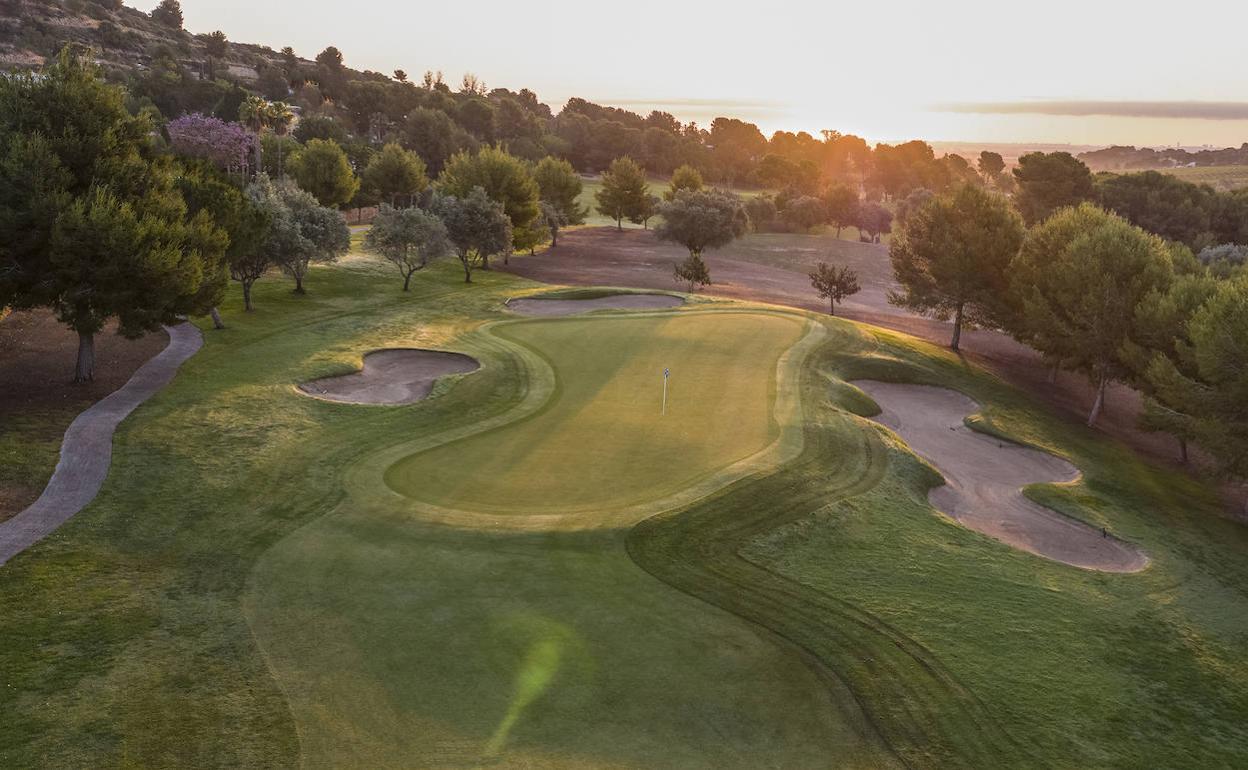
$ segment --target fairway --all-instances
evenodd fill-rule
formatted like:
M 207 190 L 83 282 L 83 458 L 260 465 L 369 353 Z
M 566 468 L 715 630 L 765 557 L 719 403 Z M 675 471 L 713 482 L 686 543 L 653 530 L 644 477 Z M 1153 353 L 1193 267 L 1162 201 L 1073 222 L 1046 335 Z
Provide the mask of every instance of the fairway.
M 533 416 L 402 459 L 387 471 L 385 479 L 390 488 L 421 501 L 447 507 L 497 512 L 589 511 L 627 506 L 666 497 L 733 463 L 766 448 L 780 431 L 771 413 L 778 359 L 801 335 L 804 323 L 797 317 L 779 314 L 718 312 L 527 321 L 501 325 L 495 334 L 533 350 L 548 363 L 557 384 L 549 403 Z M 670 368 L 666 413 L 662 410 L 663 368 Z

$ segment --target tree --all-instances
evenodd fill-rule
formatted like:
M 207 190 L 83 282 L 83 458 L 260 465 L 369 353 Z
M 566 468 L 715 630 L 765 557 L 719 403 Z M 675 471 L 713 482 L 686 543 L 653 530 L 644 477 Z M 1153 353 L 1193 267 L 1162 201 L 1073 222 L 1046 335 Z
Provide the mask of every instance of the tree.
M 821 199 L 810 196 L 799 196 L 788 201 L 781 212 L 781 216 L 792 226 L 803 232 L 807 232 L 813 227 L 826 221 L 826 210 Z
M 1171 400 L 1172 393 L 1160 391 L 1148 375 L 1158 355 L 1168 359 L 1174 370 L 1189 378 L 1199 378 L 1199 372 L 1194 361 L 1188 354 L 1193 344 L 1189 331 L 1191 319 L 1217 291 L 1219 280 L 1202 270 L 1179 274 L 1166 292 L 1154 291 L 1145 296 L 1136 310 L 1136 323 L 1132 339 L 1124 347 L 1124 358 L 1131 371 L 1131 383 L 1145 395 L 1145 405 L 1140 417 L 1140 428 L 1151 431 L 1165 431 L 1178 439 L 1181 461 L 1188 461 L 1188 443 L 1199 438 L 1193 424 L 1181 411 L 1185 406 L 1184 402 Z
M 412 205 L 412 198 L 424 191 L 429 185 L 425 164 L 416 153 L 405 150 L 396 143 L 388 143 L 382 149 L 368 164 L 361 175 L 361 183 L 380 199 L 389 201 L 391 207 L 397 207 L 399 198 L 405 198 L 408 205 Z
M 312 194 L 321 205 L 327 207 L 338 207 L 348 203 L 359 189 L 360 183 L 351 167 L 346 155 L 337 143 L 327 140 L 311 140 L 291 161 L 291 170 L 293 178 L 300 188 Z
M 80 337 L 75 381 L 93 378 L 95 335 L 114 317 L 121 335 L 134 338 L 188 314 L 204 313 L 216 302 L 225 278 L 220 266 L 226 237 L 205 213 L 191 217 L 175 185 L 175 161 L 157 155 L 150 139 L 152 127 L 146 116 L 132 116 L 125 108 L 123 91 L 102 82 L 95 69 L 67 48 L 39 73 L 14 73 L 0 79 L 0 278 L 0 305 L 22 309 L 47 306 Z
M 648 189 L 645 173 L 637 163 L 628 157 L 620 157 L 612 161 L 608 169 L 602 174 L 601 187 L 596 193 L 597 209 L 600 213 L 617 221 L 617 229 L 622 229 L 622 221 L 626 218 L 633 220 L 645 208 Z
M 1196 251 L 1217 242 L 1213 222 L 1217 207 L 1217 195 L 1211 187 L 1194 184 L 1154 170 L 1131 174 L 1100 174 L 1094 184 L 1097 202 L 1103 207 L 1123 217 L 1133 224 L 1166 239 L 1183 243 Z
M 228 51 L 229 44 L 228 39 L 223 31 L 218 30 L 209 34 L 205 42 L 205 52 L 210 59 L 221 59 L 225 57 Z
M 278 160 L 278 172 L 279 178 L 284 178 L 283 153 L 284 147 L 287 143 L 285 139 L 294 120 L 295 115 L 289 104 L 283 101 L 274 101 L 267 104 L 264 117 L 267 125 L 279 139 L 276 145 Z
M 845 184 L 836 184 L 829 187 L 823 194 L 823 200 L 826 214 L 829 222 L 835 227 L 838 239 L 844 227 L 856 225 L 858 221 L 859 196 L 856 190 Z
M 411 111 L 402 127 L 402 143 L 405 148 L 416 152 L 426 163 L 430 173 L 435 175 L 440 174 L 446 162 L 455 154 L 462 151 L 475 151 L 478 145 L 475 139 L 441 110 L 421 107 Z
M 648 221 L 658 213 L 658 209 L 663 201 L 657 196 L 647 193 L 643 198 L 640 207 L 630 215 L 630 221 L 635 224 L 642 224 L 644 229 L 648 229 Z
M 345 145 L 349 140 L 348 132 L 341 122 L 329 116 L 321 115 L 310 115 L 300 119 L 299 123 L 295 127 L 292 134 L 295 139 L 304 145 L 314 139 L 331 140 L 341 145 Z
M 891 230 L 893 215 L 888 209 L 878 203 L 872 202 L 864 202 L 857 207 L 856 226 L 862 232 L 867 233 L 870 240 L 875 243 L 879 243 L 882 235 Z
M 251 311 L 250 291 L 253 283 L 266 272 L 271 263 L 268 256 L 261 247 L 268 230 L 269 222 L 265 213 L 255 206 L 247 196 L 215 167 L 202 162 L 189 166 L 178 178 L 178 187 L 192 216 L 205 211 L 229 240 L 224 252 L 224 269 L 228 270 L 230 278 L 243 284 L 245 311 Z M 214 302 L 211 311 L 215 328 L 225 328 Z
M 896 222 L 903 226 L 911 215 L 935 197 L 935 193 L 925 188 L 916 188 L 897 204 Z
M 691 192 L 681 191 L 673 201 L 663 203 L 659 209 L 663 219 L 655 231 L 659 239 L 679 243 L 688 249 L 691 257 L 700 257 L 705 250 L 722 247 L 746 233 L 749 227 L 749 220 L 740 201 L 735 195 L 717 190 Z
M 438 180 L 438 186 L 445 193 L 462 199 L 467 197 L 476 188 L 482 188 L 489 198 L 502 204 L 513 228 L 513 235 L 525 231 L 538 216 L 539 188 L 525 162 L 498 147 L 485 147 L 475 154 L 458 153 L 449 160 Z M 488 269 L 489 252 L 482 256 L 482 268 Z M 521 244 L 514 244 L 516 248 L 522 248 Z
M 998 153 L 985 150 L 980 153 L 977 165 L 980 174 L 987 183 L 998 186 L 1001 175 L 1005 168 L 1005 163 L 1003 157 Z
M 395 265 L 403 277 L 403 291 L 408 291 L 412 274 L 426 267 L 430 262 L 451 252 L 451 247 L 446 228 L 438 217 L 414 207 L 399 209 L 383 204 L 365 238 L 365 248 L 380 254 Z
M 1020 218 L 1003 197 L 973 185 L 963 185 L 950 193 L 934 198 L 910 216 L 891 246 L 890 255 L 895 277 L 902 289 L 889 293 L 889 303 L 942 320 L 954 319 L 951 349 L 958 351 L 963 324 L 1000 326 L 1009 315 L 1005 300 L 1008 294 L 1011 262 L 1017 254 L 1023 239 L 1023 228 Z
M 688 293 L 693 293 L 698 286 L 707 286 L 712 283 L 709 270 L 700 255 L 691 253 L 689 257 L 676 264 L 674 268 L 674 277 L 677 282 L 686 284 Z
M 1073 206 L 1092 199 L 1094 191 L 1091 173 L 1087 166 L 1067 152 L 1043 153 L 1037 152 L 1021 156 L 1013 174 L 1018 189 L 1014 200 L 1027 225 L 1031 226 L 1043 221 L 1058 209 Z
M 507 216 L 502 204 L 490 198 L 482 188 L 478 187 L 462 198 L 444 194 L 435 195 L 431 209 L 442 221 L 464 271 L 466 283 L 470 283 L 472 270 L 475 266 L 488 263 L 488 257 L 503 253 L 512 246 L 511 220 Z
M 295 294 L 305 294 L 303 283 L 312 262 L 332 262 L 350 248 L 350 231 L 341 215 L 333 209 L 321 206 L 315 197 L 287 181 L 274 182 L 266 175 L 260 174 L 248 189 L 248 195 L 254 205 L 267 216 L 269 226 L 266 236 L 260 247 L 282 270 L 295 279 Z
M 1248 278 L 1242 276 L 1220 283 L 1215 293 L 1192 315 L 1186 330 L 1191 343 L 1182 347 L 1179 360 L 1163 353 L 1155 355 L 1147 375 L 1158 402 L 1171 411 L 1174 421 L 1184 424 L 1183 435 L 1192 435 L 1216 461 L 1223 474 L 1240 478 L 1248 477 Z
M 1124 353 L 1126 343 L 1138 336 L 1137 312 L 1142 300 L 1153 291 L 1167 292 L 1173 276 L 1171 253 L 1163 241 L 1114 215 L 1087 203 L 1061 210 L 1029 232 L 1018 256 L 1010 266 L 1012 290 L 1021 305 L 1014 335 L 1047 356 L 1087 375 L 1096 387 L 1096 397 L 1087 422 L 1093 425 L 1102 410 L 1108 383 L 1128 376 L 1131 367 Z
M 162 25 L 175 30 L 182 30 L 184 21 L 183 15 L 179 0 L 160 0 L 159 4 L 151 11 L 150 15 L 153 20 Z
M 400 83 L 408 83 L 408 74 L 404 70 L 400 69 L 395 69 L 393 72 L 393 76 L 396 81 Z
M 557 246 L 557 240 L 560 229 L 568 224 L 566 215 L 552 203 L 543 200 L 540 204 L 540 212 L 538 221 L 544 225 L 548 231 L 552 249 Z
M 829 299 L 830 315 L 835 315 L 835 309 L 836 303 L 841 302 L 847 297 L 859 292 L 860 288 L 857 273 L 848 266 L 832 266 L 825 262 L 819 262 L 816 271 L 809 274 L 813 288 L 818 292 L 820 297 Z
M 533 175 L 539 189 L 540 199 L 556 209 L 562 216 L 562 224 L 567 226 L 584 223 L 587 210 L 578 202 L 583 190 L 582 181 L 568 161 L 547 156 L 539 161 L 534 168 Z M 557 234 L 552 230 L 552 240 Z
M 255 155 L 256 137 L 239 124 L 226 121 L 196 113 L 182 116 L 168 123 L 166 129 L 173 151 L 183 157 L 204 159 L 226 173 L 246 173 L 250 159 Z
M 681 190 L 696 191 L 703 189 L 704 183 L 701 173 L 695 168 L 686 164 L 675 169 L 670 179 L 669 188 L 663 195 L 664 201 L 672 201 Z

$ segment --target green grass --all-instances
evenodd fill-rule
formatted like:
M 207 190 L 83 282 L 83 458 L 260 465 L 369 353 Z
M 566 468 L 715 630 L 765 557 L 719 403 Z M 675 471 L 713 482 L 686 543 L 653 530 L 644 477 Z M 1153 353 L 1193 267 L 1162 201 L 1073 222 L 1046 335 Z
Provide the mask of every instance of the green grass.
M 582 192 L 578 199 L 579 204 L 588 211 L 584 225 L 589 226 L 616 226 L 615 220 L 598 213 L 596 195 L 602 185 L 599 177 L 586 178 L 582 177 Z M 650 193 L 661 197 L 669 185 L 667 180 L 659 179 L 650 179 L 648 187 Z M 736 193 L 744 198 L 754 197 L 769 191 L 750 188 L 730 188 Z M 630 223 L 626 220 L 620 224 L 625 228 L 642 228 L 642 225 Z M 657 219 L 650 222 L 650 227 L 654 226 Z
M 253 315 L 226 304 L 227 331 L 213 332 L 174 383 L 124 422 L 115 442 L 113 469 L 97 501 L 48 540 L 0 570 L 0 766 L 521 766 L 926 767 L 1229 767 L 1248 759 L 1248 537 L 1243 526 L 1218 517 L 1212 492 L 1046 410 L 948 353 L 906 337 L 827 318 L 712 302 L 637 318 L 618 313 L 565 321 L 516 321 L 502 300 L 539 289 L 505 274 L 480 273 L 465 287 L 451 262 L 420 273 L 406 296 L 390 266 L 365 258 L 313 270 L 302 299 L 277 277 L 260 282 Z M 865 377 L 955 386 L 981 403 L 993 430 L 1067 457 L 1085 472 L 1080 484 L 1033 488 L 1032 496 L 1141 545 L 1153 564 L 1139 575 L 1094 574 L 1021 553 L 934 516 L 925 499 L 935 474 L 865 416 L 874 404 L 845 381 Z M 602 426 L 624 415 L 601 368 L 614 349 L 620 378 L 655 369 L 673 354 L 673 385 L 692 367 L 713 395 L 700 405 L 693 452 L 670 470 L 712 480 L 662 514 L 642 503 L 625 512 L 439 514 L 424 500 L 457 498 L 440 475 L 479 480 L 482 504 L 499 501 L 494 474 L 525 466 L 513 509 L 547 483 L 565 494 L 607 494 L 558 468 L 601 471 L 579 453 L 634 453 L 651 422 Z M 358 364 L 363 351 L 390 346 L 444 347 L 476 355 L 483 369 L 438 385 L 430 401 L 403 407 L 351 406 L 302 397 L 292 384 Z M 624 467 L 598 479 L 623 494 L 613 506 L 663 494 L 630 481 Z M 544 455 L 525 438 L 542 419 L 577 445 Z M 398 495 L 381 481 L 387 469 L 409 456 L 412 496 Z M 714 471 L 771 439 L 777 450 L 729 475 Z M 776 395 L 772 409 L 759 407 L 761 381 Z M 670 458 L 679 436 L 653 437 Z M 726 416 L 731 452 L 715 446 Z
M 781 315 L 676 312 L 621 318 L 611 316 L 519 322 L 498 327 L 497 335 L 537 352 L 554 378 L 554 394 L 533 417 L 443 445 L 401 460 L 386 472 L 386 481 L 395 491 L 441 507 L 525 514 L 565 509 L 592 514 L 671 496 L 717 470 L 764 449 L 778 434 L 771 416 L 770 385 L 779 356 L 793 344 L 803 329 L 800 320 Z M 662 370 L 672 368 L 666 414 L 662 414 Z
M 1187 181 L 1199 184 L 1207 184 L 1220 191 L 1230 191 L 1248 187 L 1248 164 L 1238 166 L 1214 166 L 1159 169 L 1161 171 Z

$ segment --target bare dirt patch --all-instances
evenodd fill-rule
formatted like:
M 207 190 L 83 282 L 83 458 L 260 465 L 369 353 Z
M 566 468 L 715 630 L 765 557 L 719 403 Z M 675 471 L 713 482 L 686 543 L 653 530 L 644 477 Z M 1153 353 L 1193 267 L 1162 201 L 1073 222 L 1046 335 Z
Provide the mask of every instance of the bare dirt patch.
M 1149 560 L 1140 550 L 1097 529 L 1028 500 L 1020 490 L 1028 484 L 1075 481 L 1080 471 L 1061 458 L 979 433 L 965 426 L 963 418 L 978 411 L 978 403 L 956 391 L 939 387 L 860 380 L 854 384 L 874 399 L 883 411 L 874 419 L 897 433 L 917 453 L 938 469 L 947 483 L 930 491 L 929 501 L 960 524 L 1022 550 L 1076 567 L 1115 572 L 1133 572 L 1145 569 Z
M 507 303 L 508 309 L 522 315 L 545 317 L 574 315 L 604 309 L 660 309 L 680 306 L 685 302 L 681 297 L 657 294 L 620 294 L 594 298 L 580 299 L 515 298 Z
M 319 379 L 298 385 L 301 391 L 317 398 L 346 403 L 395 405 L 412 403 L 427 398 L 438 378 L 448 375 L 475 372 L 480 366 L 476 359 L 463 354 L 443 351 L 415 349 L 388 349 L 368 353 L 364 356 L 362 370 L 355 373 Z
M 170 341 L 164 330 L 130 341 L 115 334 L 115 325 L 110 323 L 96 339 L 95 381 L 87 383 L 72 383 L 78 336 L 57 321 L 49 310 L 16 311 L 0 321 L 0 522 L 25 508 L 38 498 L 55 467 L 62 437 L 76 416 L 126 383 L 141 365 L 163 350 Z

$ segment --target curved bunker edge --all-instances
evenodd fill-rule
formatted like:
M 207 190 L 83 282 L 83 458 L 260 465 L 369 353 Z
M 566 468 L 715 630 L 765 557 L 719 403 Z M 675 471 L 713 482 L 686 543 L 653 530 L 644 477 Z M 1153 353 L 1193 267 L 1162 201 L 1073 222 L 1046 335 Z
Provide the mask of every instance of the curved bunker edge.
M 368 352 L 363 357 L 362 368 L 357 372 L 320 378 L 299 384 L 297 388 L 301 393 L 315 398 L 342 403 L 380 405 L 399 405 L 417 402 L 427 398 L 437 380 L 448 375 L 472 373 L 480 369 L 480 363 L 473 357 L 457 352 L 411 348 L 387 348 Z

